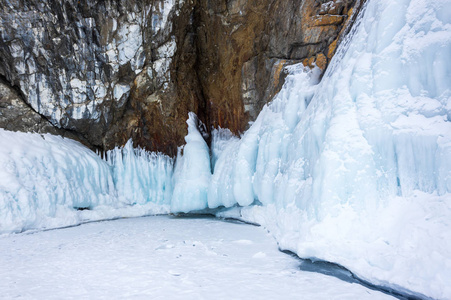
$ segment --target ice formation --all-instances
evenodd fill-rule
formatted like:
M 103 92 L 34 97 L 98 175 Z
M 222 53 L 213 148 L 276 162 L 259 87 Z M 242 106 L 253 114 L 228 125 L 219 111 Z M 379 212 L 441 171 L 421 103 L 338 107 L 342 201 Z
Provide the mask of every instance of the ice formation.
M 173 159 L 160 153 L 149 152 L 139 148 L 133 148 L 133 144 L 130 139 L 127 144 L 122 148 L 116 148 L 107 152 L 106 155 L 107 160 L 112 169 L 113 179 L 119 198 L 123 201 L 130 205 L 139 204 L 145 204 L 149 202 L 162 205 L 169 205 L 172 195 L 173 188 L 172 185 Z
M 223 128 L 213 131 L 211 150 L 198 129 L 200 124 L 194 113 L 189 115 L 186 145 L 180 149 L 174 170 L 171 158 L 132 148 L 131 141 L 122 149 L 115 149 L 107 154 L 107 163 L 78 144 L 55 137 L 0 131 L 0 140 L 5 146 L 0 148 L 0 233 L 47 226 L 64 214 L 73 218 L 100 218 L 99 211 L 111 218 L 111 210 L 101 211 L 101 207 L 114 208 L 115 216 L 129 216 L 120 209 L 152 204 L 145 212 L 167 212 L 169 203 L 173 213 L 220 207 L 219 216 L 232 216 L 265 225 L 275 236 L 281 248 L 296 252 L 300 257 L 324 260 L 341 264 L 366 280 L 415 295 L 444 299 L 451 298 L 451 229 L 451 16 L 451 0 L 369 0 L 346 40 L 342 42 L 320 83 L 316 69 L 309 71 L 298 65 L 289 67 L 285 85 L 272 102 L 264 108 L 250 129 L 239 139 Z M 133 215 L 144 214 L 142 210 L 134 210 Z M 74 208 L 90 208 L 80 213 Z
M 108 163 L 93 152 L 77 142 L 56 136 L 27 133 L 11 132 L 0 129 L 0 233 L 19 232 L 24 230 L 50 228 L 73 225 L 92 220 L 110 219 L 119 217 L 138 216 L 169 212 L 169 206 L 172 190 L 172 159 L 164 155 L 146 152 L 140 149 L 132 149 L 131 141 L 123 148 L 117 148 L 107 153 Z
M 74 218 L 71 212 L 78 208 L 89 208 L 101 205 L 115 205 L 115 194 L 114 185 L 109 166 L 98 157 L 95 153 L 73 141 L 49 135 L 41 136 L 37 134 L 13 133 L 0 129 L 0 138 L 2 145 L 0 149 L 0 233 L 41 227 L 42 223 L 48 223 L 51 227 L 52 217 Z M 74 223 L 73 219 L 68 221 L 69 225 Z
M 174 172 L 174 190 L 171 202 L 171 212 L 188 212 L 205 208 L 207 204 L 207 197 L 208 187 L 211 175 L 210 166 L 210 152 L 208 146 L 198 128 L 200 122 L 194 113 L 189 113 L 189 119 L 187 120 L 188 128 L 188 135 L 185 137 L 186 145 L 178 151 L 177 159 Z
M 315 85 L 315 74 L 298 70 L 293 67 L 281 92 L 260 114 L 257 120 L 239 142 L 233 141 L 222 153 L 217 160 L 210 188 L 208 203 L 217 206 L 248 205 L 257 199 L 262 205 L 226 211 L 219 215 L 236 216 L 265 225 L 274 233 L 281 247 L 295 252 L 301 257 L 331 261 L 343 265 L 369 281 L 436 298 L 451 298 L 451 291 L 448 282 L 451 277 L 451 170 L 451 20 L 451 1 L 397 0 L 380 0 L 367 2 L 363 15 L 341 46 L 320 83 Z

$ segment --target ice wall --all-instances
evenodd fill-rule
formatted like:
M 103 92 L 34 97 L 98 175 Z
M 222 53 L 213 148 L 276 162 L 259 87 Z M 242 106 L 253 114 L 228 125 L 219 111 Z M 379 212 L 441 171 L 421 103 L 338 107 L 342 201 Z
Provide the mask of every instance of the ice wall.
M 149 152 L 139 148 L 133 148 L 133 144 L 130 139 L 124 147 L 111 150 L 106 153 L 106 158 L 112 169 L 114 183 L 119 197 L 123 201 L 130 205 L 141 204 L 145 204 L 149 202 L 165 205 L 169 205 L 172 195 L 172 183 L 173 167 L 174 163 L 173 159 L 161 153 Z
M 317 85 L 315 73 L 293 66 L 281 92 L 260 114 L 257 120 L 239 141 L 233 139 L 217 158 L 208 193 L 208 205 L 212 207 L 240 205 L 244 206 L 259 202 L 263 205 L 225 211 L 222 215 L 236 216 L 266 225 L 275 235 L 281 247 L 296 252 L 299 256 L 336 262 L 345 266 L 367 280 L 399 289 L 436 298 L 451 298 L 451 289 L 447 283 L 451 275 L 451 96 L 451 1 L 401 0 L 370 0 L 348 38 L 342 44 L 322 80 Z
M 60 223 L 62 218 L 67 218 L 67 224 L 77 223 L 77 216 L 72 212 L 79 208 L 90 208 L 101 205 L 113 205 L 116 198 L 113 180 L 109 166 L 90 150 L 73 141 L 50 135 L 31 134 L 10 132 L 0 129 L 0 233 L 41 227 L 45 224 L 51 226 L 55 223 Z
M 137 216 L 169 212 L 169 206 L 172 190 L 172 172 L 173 160 L 165 155 L 146 152 L 140 149 L 132 149 L 131 141 L 123 148 L 117 148 L 107 153 L 108 163 L 93 152 L 77 142 L 48 134 L 42 135 L 29 133 L 11 132 L 0 129 L 0 234 L 35 229 L 53 228 L 78 224 L 88 221 Z

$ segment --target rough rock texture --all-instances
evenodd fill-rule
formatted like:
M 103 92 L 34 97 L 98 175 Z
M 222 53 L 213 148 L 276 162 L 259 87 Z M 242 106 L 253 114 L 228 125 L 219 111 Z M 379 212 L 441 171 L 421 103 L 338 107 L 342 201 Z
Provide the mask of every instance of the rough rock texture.
M 255 118 L 262 107 L 282 86 L 284 77 L 283 66 L 302 61 L 307 65 L 315 64 L 324 70 L 349 22 L 361 6 L 360 0 L 337 0 L 329 1 L 307 0 L 110 0 L 103 1 L 91 0 L 0 0 L 0 73 L 2 77 L 0 105 L 0 126 L 13 130 L 48 132 L 63 134 L 67 132 L 89 146 L 107 150 L 132 138 L 136 145 L 174 155 L 187 132 L 185 121 L 189 111 L 195 112 L 208 128 L 215 126 L 227 127 L 237 134 L 247 128 L 247 123 Z M 16 96 L 4 96 L 11 92 Z
M 348 0 L 322 1 L 308 0 L 278 0 L 270 1 L 248 0 L 234 0 L 224 1 L 202 0 L 200 4 L 200 22 L 198 27 L 199 59 L 200 63 L 198 69 L 199 78 L 203 88 L 203 93 L 210 108 L 210 117 L 209 124 L 229 128 L 235 132 L 245 129 L 248 120 L 255 119 L 263 106 L 267 102 L 278 92 L 283 84 L 285 75 L 283 71 L 284 66 L 302 61 L 306 65 L 316 65 L 324 70 L 333 55 L 346 21 L 353 15 L 353 7 L 360 9 L 362 1 Z
M 0 78 L 0 128 L 13 131 L 30 131 L 40 133 L 50 133 L 70 138 L 82 142 L 89 146 L 92 146 L 81 135 L 76 132 L 60 129 L 55 127 L 46 119 L 34 111 L 27 103 L 23 101 L 23 97 L 18 89 L 11 88 L 3 78 Z
M 167 17 L 173 7 L 178 5 L 178 1 L 97 1 L 85 0 L 53 1 L 34 0 L 26 1 L 14 0 L 10 1 L 2 0 L 0 4 L 0 72 L 12 86 L 19 87 L 31 108 L 47 119 L 56 127 L 79 132 L 91 145 L 104 148 L 110 148 L 117 144 L 122 144 L 130 137 L 130 133 L 124 131 L 123 116 L 128 110 L 131 89 L 137 76 L 145 76 L 152 90 L 161 89 L 169 79 L 170 58 L 175 50 L 175 43 L 170 40 L 171 25 Z M 120 136 L 110 134 L 120 124 L 121 130 Z

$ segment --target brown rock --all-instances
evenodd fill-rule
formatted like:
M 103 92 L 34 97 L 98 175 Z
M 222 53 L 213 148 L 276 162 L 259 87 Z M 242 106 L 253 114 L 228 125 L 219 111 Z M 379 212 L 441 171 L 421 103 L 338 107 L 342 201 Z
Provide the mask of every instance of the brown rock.
M 326 56 L 322 53 L 321 53 L 316 56 L 316 58 L 315 63 L 317 67 L 321 69 L 323 71 L 325 70 L 328 62 Z
M 313 25 L 314 26 L 322 26 L 335 25 L 339 25 L 343 23 L 343 22 L 346 18 L 346 16 L 338 15 L 318 15 L 316 16 L 311 18 L 311 22 Z
M 336 50 L 338 42 L 338 39 L 335 40 L 329 45 L 327 53 L 327 58 L 331 59 L 333 56 Z

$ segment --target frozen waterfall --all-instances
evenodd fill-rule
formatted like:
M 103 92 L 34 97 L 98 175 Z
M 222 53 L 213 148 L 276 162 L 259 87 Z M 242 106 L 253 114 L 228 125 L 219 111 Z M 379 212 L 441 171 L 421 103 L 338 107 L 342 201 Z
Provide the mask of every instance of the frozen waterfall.
M 217 215 L 236 217 L 265 225 L 276 237 L 281 248 L 290 250 L 302 257 L 337 262 L 371 282 L 437 298 L 451 298 L 451 289 L 448 283 L 451 277 L 451 136 L 451 1 L 397 0 L 369 1 L 349 36 L 342 44 L 321 81 L 318 85 L 315 72 L 292 66 L 284 87 L 271 103 L 264 108 L 257 120 L 239 141 L 233 140 L 218 157 L 210 185 L 208 203 L 210 207 L 239 205 L 244 207 L 257 200 L 263 205 L 225 210 Z

